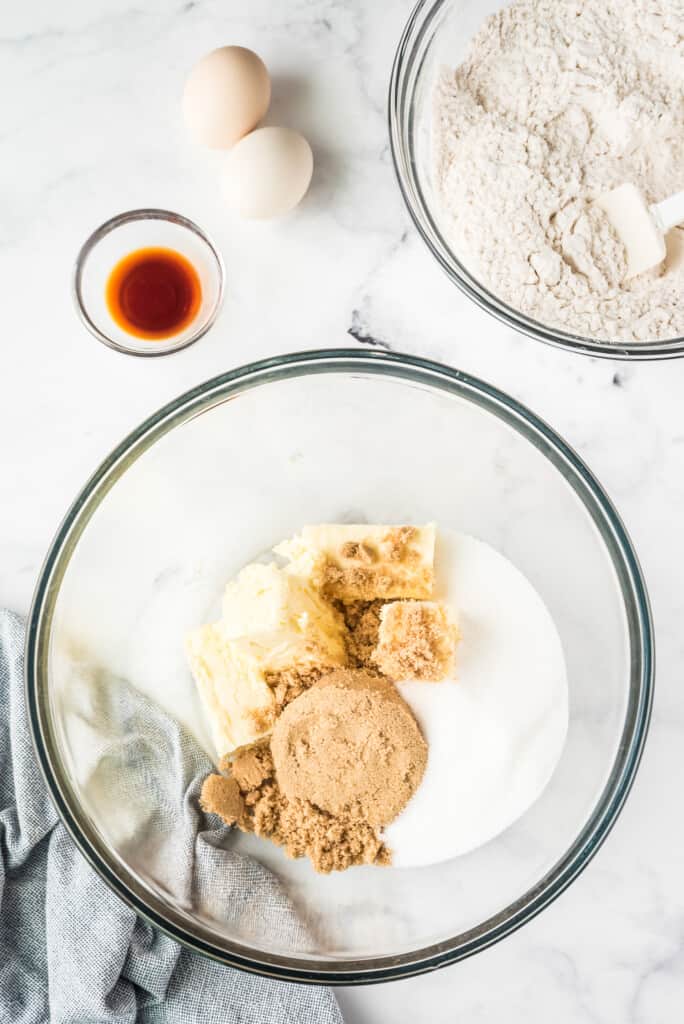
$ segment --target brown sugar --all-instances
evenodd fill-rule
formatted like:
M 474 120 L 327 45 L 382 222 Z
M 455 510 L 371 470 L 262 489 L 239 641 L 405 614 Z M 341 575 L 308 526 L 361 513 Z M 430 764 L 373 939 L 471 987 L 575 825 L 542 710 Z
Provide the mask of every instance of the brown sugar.
M 271 749 L 280 788 L 289 800 L 308 801 L 329 814 L 361 819 L 374 827 L 382 827 L 392 821 L 406 805 L 421 781 L 427 760 L 427 746 L 411 710 L 389 681 L 360 671 L 341 669 L 330 673 L 286 708 L 276 723 L 271 740 Z
M 275 712 L 276 716 L 293 700 L 300 695 L 322 676 L 324 671 L 321 667 L 304 670 L 293 668 L 266 673 L 266 681 L 273 690 L 276 703 Z
M 231 765 L 232 776 L 243 793 L 257 789 L 274 774 L 273 760 L 271 754 L 269 745 L 263 743 L 240 752 Z
M 218 814 L 226 824 L 231 825 L 239 822 L 242 818 L 244 810 L 244 803 L 237 780 L 216 774 L 211 774 L 204 780 L 200 797 L 200 805 L 206 812 Z
M 373 661 L 383 674 L 396 681 L 411 679 L 430 681 L 439 681 L 447 677 L 453 670 L 458 631 L 445 606 L 437 602 L 415 601 L 398 601 L 384 606 L 379 614 L 380 621 L 377 646 L 372 656 Z
M 373 828 L 368 823 L 345 816 L 331 815 L 305 800 L 288 800 L 275 782 L 263 786 L 253 801 L 247 801 L 246 814 L 240 826 L 283 847 L 291 858 L 307 856 L 316 870 L 322 873 L 341 870 L 360 864 L 388 864 L 390 860 L 389 852 Z
M 220 766 L 232 776 L 212 775 L 204 783 L 201 800 L 204 810 L 219 814 L 223 820 L 281 845 L 290 857 L 308 856 L 317 871 L 325 873 L 359 864 L 388 865 L 392 858 L 378 831 L 397 816 L 420 784 L 427 760 L 427 746 L 408 706 L 388 680 L 348 668 L 327 674 L 288 705 L 279 718 L 269 745 L 268 740 L 239 752 L 235 759 Z
M 328 813 L 307 800 L 289 800 L 278 787 L 268 740 L 240 753 L 232 763 L 224 762 L 221 767 L 233 773 L 232 777 L 214 774 L 206 779 L 202 789 L 201 806 L 206 812 L 218 814 L 228 825 L 236 824 L 242 831 L 254 833 L 283 847 L 288 856 L 295 858 L 308 856 L 317 872 L 326 873 L 361 864 L 389 865 L 392 856 L 374 828 L 365 821 Z
M 347 636 L 347 655 L 350 667 L 363 669 L 376 673 L 380 671 L 371 659 L 378 642 L 380 622 L 380 612 L 384 605 L 383 601 L 377 600 L 369 602 L 355 602 L 341 607 L 344 615 L 348 631 Z

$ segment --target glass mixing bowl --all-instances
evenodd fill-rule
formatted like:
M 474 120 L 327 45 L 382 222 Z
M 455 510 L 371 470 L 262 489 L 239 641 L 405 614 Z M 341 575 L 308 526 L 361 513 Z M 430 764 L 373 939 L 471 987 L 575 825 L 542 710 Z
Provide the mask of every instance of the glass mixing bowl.
M 284 356 L 237 369 L 195 388 L 150 417 L 112 452 L 85 486 L 60 527 L 41 574 L 30 619 L 26 663 L 29 713 L 38 756 L 59 813 L 86 857 L 116 891 L 151 922 L 191 947 L 232 965 L 287 979 L 341 984 L 385 980 L 434 969 L 487 947 L 533 917 L 575 878 L 605 838 L 631 786 L 645 738 L 652 692 L 653 640 L 646 590 L 630 540 L 602 488 L 570 448 L 528 410 L 489 385 L 443 366 L 406 356 L 336 350 Z M 277 873 L 315 937 L 288 949 L 261 929 L 257 914 L 234 914 L 229 921 L 214 907 L 189 905 L 174 889 L 173 862 L 163 881 L 151 876 L 127 833 L 136 811 L 118 799 L 118 820 L 112 813 L 112 794 L 88 783 L 92 772 L 81 712 L 98 694 L 88 686 L 133 684 L 183 721 L 200 742 L 209 744 L 181 647 L 184 631 L 213 615 L 225 581 L 244 565 L 308 522 L 421 522 L 429 520 L 481 537 L 509 557 L 531 580 L 555 618 L 568 662 L 570 713 L 568 740 L 552 782 L 525 816 L 486 846 L 449 862 L 417 869 L 357 868 L 324 878 L 263 840 L 230 834 L 228 839 Z M 113 722 L 107 741 L 125 763 L 126 735 Z M 151 820 L 146 837 L 152 848 L 164 843 Z M 77 649 L 78 700 L 72 694 L 74 645 Z M 125 766 L 117 783 L 128 792 Z
M 388 106 L 391 147 L 398 181 L 412 219 L 431 252 L 453 283 L 480 306 L 506 324 L 531 337 L 558 347 L 599 357 L 644 360 L 680 357 L 684 354 L 684 338 L 655 342 L 607 342 L 568 333 L 530 318 L 505 302 L 485 287 L 460 259 L 448 242 L 444 216 L 432 185 L 430 172 L 431 116 L 431 96 L 435 77 L 441 66 L 455 67 L 464 59 L 470 42 L 487 16 L 506 6 L 499 0 L 419 0 L 408 21 L 399 43 L 391 75 Z

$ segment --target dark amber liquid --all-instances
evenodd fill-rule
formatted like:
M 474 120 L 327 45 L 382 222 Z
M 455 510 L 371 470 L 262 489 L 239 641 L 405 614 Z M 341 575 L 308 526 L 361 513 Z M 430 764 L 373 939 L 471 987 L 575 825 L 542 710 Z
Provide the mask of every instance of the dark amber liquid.
M 160 247 L 149 247 L 132 252 L 122 259 L 112 270 L 106 285 L 106 302 L 112 317 L 120 327 L 132 335 L 151 340 L 162 340 L 180 332 L 190 324 L 199 311 L 202 295 L 199 277 L 193 265 L 181 254 L 173 250 Z

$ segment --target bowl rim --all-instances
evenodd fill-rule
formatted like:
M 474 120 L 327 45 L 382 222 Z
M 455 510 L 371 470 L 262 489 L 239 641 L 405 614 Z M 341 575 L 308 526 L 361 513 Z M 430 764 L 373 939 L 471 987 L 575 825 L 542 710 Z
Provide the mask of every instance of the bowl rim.
M 28 620 L 25 653 L 25 688 L 29 726 L 39 766 L 58 814 L 79 849 L 100 877 L 145 920 L 183 945 L 227 965 L 277 979 L 315 984 L 356 985 L 398 979 L 431 971 L 471 955 L 499 941 L 531 919 L 561 894 L 593 857 L 614 824 L 634 781 L 648 730 L 654 687 L 654 631 L 646 586 L 633 545 L 618 514 L 596 478 L 570 446 L 551 427 L 515 399 L 483 381 L 439 363 L 404 354 L 346 349 L 302 351 L 246 364 L 199 384 L 156 411 L 123 439 L 92 474 L 68 510 L 47 553 L 37 584 Z M 210 931 L 193 924 L 194 935 L 185 928 L 183 915 L 154 898 L 102 842 L 79 809 L 79 801 L 61 768 L 49 709 L 48 660 L 51 624 L 60 584 L 78 539 L 102 499 L 128 466 L 169 430 L 217 404 L 261 385 L 309 375 L 343 372 L 378 376 L 453 394 L 490 412 L 533 444 L 562 474 L 598 530 L 617 577 L 629 633 L 630 666 L 628 703 L 618 752 L 607 781 L 583 830 L 563 855 L 538 882 L 502 911 L 463 934 L 404 954 L 358 959 L 300 958 L 262 952 L 226 939 L 219 945 Z
M 432 255 L 451 281 L 482 309 L 509 327 L 533 339 L 563 350 L 590 356 L 616 360 L 647 361 L 679 358 L 684 355 L 684 337 L 658 342 L 603 342 L 550 327 L 527 316 L 499 298 L 478 281 L 454 254 L 438 226 L 415 173 L 416 160 L 412 142 L 414 75 L 416 62 L 419 72 L 426 55 L 418 50 L 429 36 L 435 22 L 442 17 L 453 0 L 418 0 L 404 27 L 394 56 L 388 92 L 387 117 L 393 166 L 401 194 L 414 225 Z
M 144 358 L 170 355 L 183 350 L 202 338 L 213 326 L 222 308 L 225 291 L 225 267 L 220 251 L 210 236 L 196 223 L 186 216 L 166 209 L 153 207 L 144 207 L 128 210 L 113 216 L 93 230 L 83 243 L 77 254 L 72 270 L 71 285 L 72 298 L 79 318 L 88 331 L 100 342 L 119 353 Z M 172 224 L 187 231 L 201 241 L 211 256 L 216 273 L 218 286 L 216 298 L 207 315 L 198 325 L 194 331 L 182 340 L 173 335 L 161 340 L 148 341 L 146 347 L 136 347 L 133 335 L 130 345 L 113 337 L 101 329 L 91 317 L 83 293 L 83 274 L 89 258 L 103 238 L 124 225 L 141 221 L 161 221 Z

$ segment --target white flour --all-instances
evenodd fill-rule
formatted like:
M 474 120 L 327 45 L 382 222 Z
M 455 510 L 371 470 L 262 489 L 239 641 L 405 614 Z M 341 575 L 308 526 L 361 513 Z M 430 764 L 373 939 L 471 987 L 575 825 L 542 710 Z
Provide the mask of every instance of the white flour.
M 657 202 L 684 188 L 684 0 L 520 0 L 487 20 L 473 40 L 466 61 L 454 71 L 444 69 L 437 82 L 434 100 L 434 179 L 443 204 L 449 240 L 467 268 L 498 296 L 533 318 L 571 332 L 600 339 L 654 341 L 684 336 L 684 229 L 677 228 L 668 236 L 668 259 L 663 267 L 623 284 L 624 251 L 603 215 L 589 205 L 600 194 L 626 181 L 640 186 L 649 202 Z

